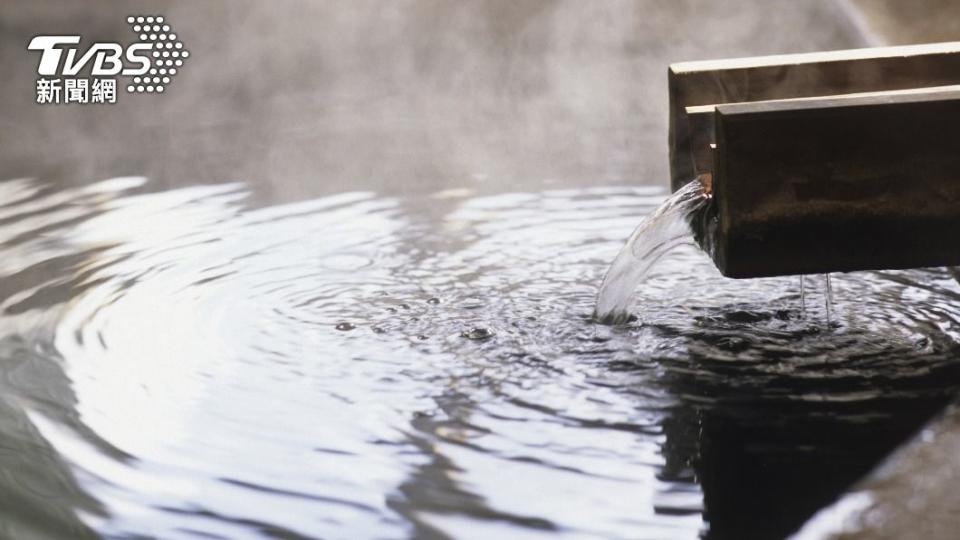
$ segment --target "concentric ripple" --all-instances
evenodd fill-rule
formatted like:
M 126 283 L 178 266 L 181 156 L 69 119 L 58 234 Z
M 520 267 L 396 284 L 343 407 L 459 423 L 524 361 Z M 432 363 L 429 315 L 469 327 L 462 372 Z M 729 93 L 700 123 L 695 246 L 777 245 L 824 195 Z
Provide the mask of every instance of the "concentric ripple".
M 16 503 L 0 507 L 6 533 L 180 537 L 541 537 L 649 538 L 738 537 L 786 534 L 858 477 L 957 391 L 960 333 L 960 288 L 945 269 L 834 275 L 835 306 L 828 314 L 817 277 L 808 277 L 805 309 L 801 309 L 797 278 L 727 281 L 694 248 L 684 248 L 660 262 L 632 310 L 637 320 L 621 328 L 596 325 L 589 318 L 602 271 L 638 221 L 664 199 L 665 192 L 650 187 L 479 194 L 459 189 L 417 199 L 357 192 L 274 206 L 256 206 L 243 184 L 212 185 L 153 192 L 143 178 L 120 178 L 72 190 L 53 190 L 29 179 L 0 182 L 0 384 L 0 431 L 8 444 L 1 456 L 0 496 Z

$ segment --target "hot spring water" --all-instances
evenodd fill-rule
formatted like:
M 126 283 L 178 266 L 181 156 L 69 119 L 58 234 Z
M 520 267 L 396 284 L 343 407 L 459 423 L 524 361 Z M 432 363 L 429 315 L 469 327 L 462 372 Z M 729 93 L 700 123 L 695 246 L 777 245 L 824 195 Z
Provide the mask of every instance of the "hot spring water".
M 628 310 L 634 291 L 645 280 L 654 264 L 663 256 L 681 244 L 692 244 L 691 221 L 696 213 L 706 205 L 708 199 L 699 181 L 695 180 L 678 190 L 653 212 L 644 218 L 631 235 L 605 274 L 598 293 L 594 315 L 599 321 L 610 324 L 625 322 L 629 316 Z
M 0 537 L 401 537 L 736 538 L 785 536 L 864 473 L 956 393 L 960 372 L 960 288 L 945 269 L 853 273 L 833 276 L 838 291 L 829 332 L 824 327 L 823 279 L 808 277 L 804 318 L 796 279 L 726 280 L 703 253 L 686 243 L 684 217 L 704 202 L 689 185 L 667 202 L 661 188 L 615 186 L 514 192 L 451 190 L 415 195 L 359 192 L 266 201 L 241 183 L 161 189 L 142 178 L 120 178 L 66 189 L 27 179 L 0 182 L 0 471 Z M 610 327 L 591 318 L 602 271 L 640 216 L 647 216 L 604 280 L 597 314 L 621 322 L 629 308 L 639 319 Z M 630 307 L 629 294 L 642 279 L 642 301 Z
M 668 198 L 654 211 L 643 219 L 630 236 L 605 274 L 597 295 L 594 318 L 603 324 L 622 324 L 630 319 L 629 309 L 634 293 L 649 275 L 654 265 L 664 256 L 681 245 L 694 246 L 692 224 L 698 221 L 698 215 L 706 206 L 710 198 L 704 191 L 700 182 L 694 179 Z M 828 327 L 832 310 L 833 294 L 830 275 L 823 275 L 824 297 Z M 806 314 L 806 276 L 799 276 L 800 313 Z

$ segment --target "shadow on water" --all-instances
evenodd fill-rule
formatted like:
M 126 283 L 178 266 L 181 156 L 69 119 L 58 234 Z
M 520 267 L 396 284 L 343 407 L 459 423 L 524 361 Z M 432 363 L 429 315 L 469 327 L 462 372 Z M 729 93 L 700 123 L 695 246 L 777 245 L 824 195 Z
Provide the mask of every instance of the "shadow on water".
M 0 400 L 0 432 L 3 440 L 0 458 L 0 537 L 9 538 L 95 538 L 96 534 L 79 516 L 100 516 L 104 509 L 94 498 L 85 493 L 68 465 L 37 429 L 24 409 L 26 403 L 38 409 L 58 408 L 73 398 L 68 382 L 57 364 L 27 347 L 23 340 L 6 338 L 0 341 L 0 388 L 4 397 Z
M 684 399 L 664 422 L 666 466 L 660 474 L 672 480 L 693 480 L 703 488 L 704 518 L 710 525 L 705 539 L 785 538 L 820 508 L 832 502 L 837 495 L 872 469 L 878 462 L 953 398 L 959 369 L 949 362 L 959 352 L 954 345 L 938 360 L 944 363 L 927 373 L 896 373 L 891 365 L 889 373 L 858 374 L 853 371 L 835 377 L 825 365 L 824 377 L 788 374 L 771 376 L 745 367 L 715 366 L 710 357 L 690 357 L 699 366 L 695 374 L 682 369 L 671 372 L 663 382 Z M 737 350 L 742 346 L 717 335 L 707 346 Z M 725 384 L 734 377 L 758 379 L 746 384 Z
M 589 317 L 601 272 L 636 223 L 665 198 L 659 188 L 605 188 L 488 194 L 455 189 L 409 200 L 356 192 L 262 208 L 249 202 L 243 185 L 199 186 L 149 193 L 141 179 L 127 177 L 60 192 L 27 180 L 0 182 L 0 281 L 0 357 L 2 361 L 0 523 L 15 536 L 107 535 L 328 537 L 348 529 L 360 537 L 455 537 L 484 534 L 524 538 L 778 538 L 788 534 L 865 472 L 956 393 L 960 314 L 958 285 L 945 269 L 836 275 L 833 323 L 828 325 L 816 280 L 808 281 L 807 311 L 801 313 L 794 279 L 731 281 L 720 277 L 703 254 L 684 246 L 655 266 L 631 311 L 636 319 L 620 328 L 594 324 Z

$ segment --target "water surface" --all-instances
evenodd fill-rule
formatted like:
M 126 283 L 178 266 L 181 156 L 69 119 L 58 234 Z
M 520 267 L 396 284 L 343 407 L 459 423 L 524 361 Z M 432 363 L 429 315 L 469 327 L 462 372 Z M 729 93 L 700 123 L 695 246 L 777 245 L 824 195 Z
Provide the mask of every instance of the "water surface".
M 143 178 L 119 178 L 61 191 L 30 179 L 0 182 L 0 433 L 5 444 L 0 456 L 0 520 L 3 536 L 215 538 L 444 538 L 743 538 L 784 536 L 832 500 L 956 393 L 960 344 L 960 287 L 941 269 L 834 275 L 834 310 L 827 324 L 820 280 L 807 279 L 806 311 L 802 313 L 797 279 L 724 280 L 697 249 L 684 245 L 658 263 L 631 308 L 632 322 L 612 328 L 590 318 L 603 272 L 639 220 L 654 210 L 667 194 L 659 188 L 621 186 L 490 194 L 459 188 L 411 198 L 358 191 L 269 206 L 254 205 L 244 184 L 202 185 L 158 192 Z

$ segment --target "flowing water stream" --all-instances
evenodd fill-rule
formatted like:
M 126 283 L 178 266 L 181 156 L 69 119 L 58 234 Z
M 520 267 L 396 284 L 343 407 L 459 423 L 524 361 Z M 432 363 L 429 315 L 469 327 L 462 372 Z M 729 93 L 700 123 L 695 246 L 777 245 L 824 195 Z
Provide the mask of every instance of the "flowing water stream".
M 620 186 L 510 193 L 449 190 L 415 198 L 356 191 L 274 205 L 255 204 L 242 183 L 160 190 L 142 178 L 122 178 L 61 190 L 28 179 L 0 182 L 0 495 L 0 536 L 16 538 L 155 537 L 168 538 L 475 538 L 726 538 L 783 537 L 837 496 L 956 393 L 960 372 L 960 287 L 945 269 L 835 274 L 832 325 L 825 324 L 821 278 L 808 278 L 805 318 L 796 278 L 727 281 L 695 247 L 682 245 L 647 270 L 641 302 L 603 304 L 638 317 L 616 326 L 597 324 L 592 317 L 598 284 L 608 263 L 641 216 L 655 213 L 667 194 L 659 188 Z M 629 289 L 637 278 L 633 271 L 607 277 Z M 664 248 L 676 242 L 673 227 L 659 235 Z
M 599 321 L 610 324 L 622 323 L 629 319 L 629 310 L 634 291 L 646 278 L 655 264 L 665 255 L 678 246 L 685 244 L 692 244 L 693 234 L 691 223 L 696 213 L 704 207 L 709 199 L 704 193 L 699 181 L 694 180 L 678 190 L 653 212 L 646 216 L 629 238 L 606 273 L 599 289 L 594 315 Z

